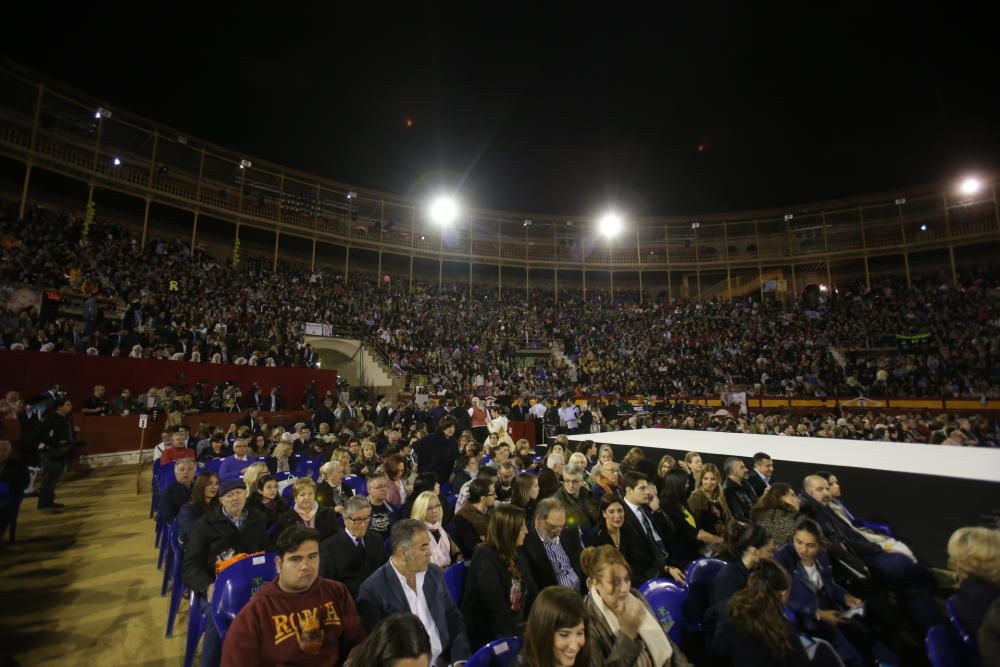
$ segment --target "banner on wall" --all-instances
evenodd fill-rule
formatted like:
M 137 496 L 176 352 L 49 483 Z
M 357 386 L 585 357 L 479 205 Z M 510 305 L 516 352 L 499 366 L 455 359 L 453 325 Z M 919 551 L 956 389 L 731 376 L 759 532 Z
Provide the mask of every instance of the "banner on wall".
M 748 414 L 747 393 L 745 392 L 723 392 L 720 397 L 722 406 L 741 416 L 745 416 Z
M 329 324 L 315 323 L 306 322 L 304 326 L 304 331 L 306 335 L 325 337 L 333 337 L 333 326 Z

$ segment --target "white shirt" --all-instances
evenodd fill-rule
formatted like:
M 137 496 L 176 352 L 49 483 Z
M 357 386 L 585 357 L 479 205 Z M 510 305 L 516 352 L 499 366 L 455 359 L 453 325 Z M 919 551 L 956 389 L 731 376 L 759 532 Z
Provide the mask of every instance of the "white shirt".
M 543 402 L 537 402 L 530 408 L 529 413 L 537 419 L 543 419 L 545 415 L 547 409 Z
M 405 577 L 396 569 L 390 557 L 389 562 L 398 578 L 411 613 L 417 616 L 422 623 L 429 636 L 431 645 L 431 657 L 430 664 L 434 666 L 442 652 L 442 645 L 440 635 L 428 606 L 423 590 L 423 584 L 426 572 L 416 573 L 416 590 L 411 589 Z
M 656 542 L 663 542 L 652 523 L 644 513 L 640 507 L 626 500 L 625 503 L 633 513 L 638 521 L 644 533 L 645 533 L 645 521 L 649 521 L 650 528 Z
M 558 410 L 560 417 L 566 424 L 567 428 L 577 428 L 578 424 L 578 409 L 574 404 L 573 406 L 563 407 Z

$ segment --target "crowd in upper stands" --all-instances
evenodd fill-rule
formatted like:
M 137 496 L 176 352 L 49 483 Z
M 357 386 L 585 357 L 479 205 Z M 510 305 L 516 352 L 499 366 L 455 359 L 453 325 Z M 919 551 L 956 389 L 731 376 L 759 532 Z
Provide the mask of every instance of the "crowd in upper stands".
M 717 395 L 725 388 L 742 387 L 752 394 L 792 396 L 1000 397 L 999 273 L 989 266 L 964 269 L 955 287 L 948 276 L 915 276 L 911 288 L 899 277 L 876 278 L 869 291 L 862 283 L 792 301 L 754 298 L 698 303 L 661 294 L 640 303 L 636 291 L 560 290 L 558 304 L 551 289 L 497 291 L 484 287 L 415 285 L 412 294 L 403 280 L 385 283 L 352 274 L 349 280 L 325 270 L 310 271 L 290 263 L 245 258 L 234 267 L 231 260 L 212 257 L 182 241 L 153 239 L 142 249 L 136 236 L 121 226 L 97 220 L 88 223 L 59 212 L 32 206 L 23 220 L 17 220 L 15 205 L 0 206 L 0 285 L 8 299 L 0 326 L 0 343 L 4 348 L 179 359 L 209 363 L 291 366 L 315 365 L 318 356 L 303 341 L 304 322 L 327 323 L 376 343 L 395 372 L 423 378 L 430 393 L 474 393 L 481 396 L 561 393 L 688 396 Z M 43 298 L 42 308 L 20 306 L 12 295 L 24 287 L 75 295 L 82 303 L 77 317 Z M 552 359 L 526 365 L 516 353 L 523 346 L 560 346 L 569 362 Z

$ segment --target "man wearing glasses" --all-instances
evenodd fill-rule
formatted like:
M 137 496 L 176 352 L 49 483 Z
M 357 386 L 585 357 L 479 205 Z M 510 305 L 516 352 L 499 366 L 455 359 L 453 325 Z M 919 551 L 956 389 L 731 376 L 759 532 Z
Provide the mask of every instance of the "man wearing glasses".
M 387 502 L 389 481 L 383 473 L 367 477 L 368 500 L 371 506 L 371 513 L 368 530 L 380 539 L 384 541 L 389 535 L 392 523 L 394 523 L 396 508 Z
M 581 492 L 584 470 L 579 464 L 568 464 L 563 471 L 563 485 L 552 497 L 559 501 L 565 511 L 568 526 L 581 529 L 594 527 L 597 522 L 599 511 L 597 504 L 589 493 Z
M 233 455 L 224 459 L 220 465 L 219 472 L 219 476 L 222 481 L 239 477 L 245 468 L 249 467 L 252 462 L 248 454 L 249 446 L 246 437 L 240 437 L 235 440 L 233 447 Z
M 320 546 L 321 563 L 320 570 L 322 577 L 339 581 L 346 585 L 353 598 L 357 598 L 358 592 L 362 582 L 387 561 L 388 556 L 384 549 L 384 540 L 368 530 L 372 515 L 372 508 L 367 498 L 353 495 L 344 505 L 344 531 L 339 531 L 322 542 Z

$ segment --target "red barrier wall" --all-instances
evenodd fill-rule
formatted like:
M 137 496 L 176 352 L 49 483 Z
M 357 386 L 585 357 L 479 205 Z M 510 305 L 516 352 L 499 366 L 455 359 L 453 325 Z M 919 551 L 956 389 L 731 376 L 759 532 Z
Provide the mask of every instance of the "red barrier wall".
M 215 364 L 74 354 L 19 351 L 0 351 L 0 391 L 18 390 L 24 400 L 57 383 L 63 386 L 76 407 L 92 394 L 94 385 L 101 384 L 107 388 L 106 398 L 111 401 L 124 386 L 130 389 L 134 398 L 152 386 L 161 387 L 167 384 L 192 386 L 199 380 L 205 380 L 212 387 L 224 381 L 235 381 L 245 393 L 253 382 L 257 382 L 266 394 L 274 385 L 280 385 L 286 409 L 301 409 L 301 400 L 310 381 L 317 381 L 317 396 L 321 396 L 329 389 L 336 391 L 337 375 L 335 370 L 300 368 L 275 368 Z

